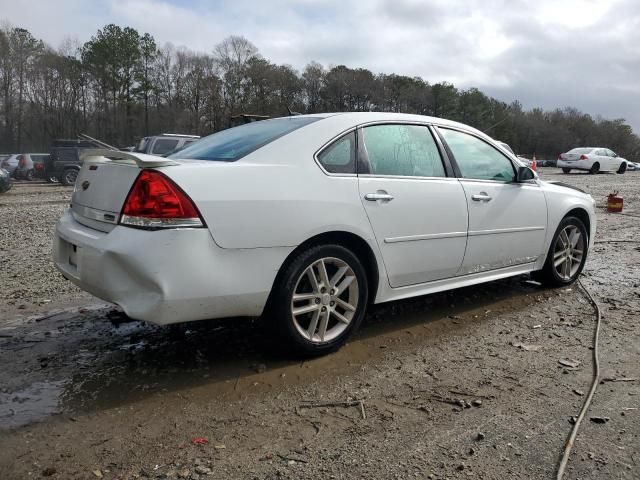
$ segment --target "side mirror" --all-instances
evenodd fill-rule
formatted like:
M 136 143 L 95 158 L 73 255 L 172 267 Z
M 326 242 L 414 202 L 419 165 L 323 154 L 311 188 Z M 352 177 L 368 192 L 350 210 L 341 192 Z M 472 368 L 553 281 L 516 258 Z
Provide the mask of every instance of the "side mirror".
M 531 168 L 523 166 L 519 166 L 517 172 L 516 180 L 519 184 L 520 183 L 527 181 L 532 180 L 535 178 L 535 174 Z

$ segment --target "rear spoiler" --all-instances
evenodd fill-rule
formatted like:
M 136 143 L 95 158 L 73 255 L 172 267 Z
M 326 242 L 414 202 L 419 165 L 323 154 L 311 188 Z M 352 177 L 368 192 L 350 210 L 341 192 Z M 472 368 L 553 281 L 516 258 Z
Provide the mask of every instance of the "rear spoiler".
M 159 156 L 133 152 L 117 151 L 106 149 L 85 149 L 80 155 L 80 160 L 83 161 L 102 158 L 114 162 L 131 164 L 134 163 L 140 168 L 148 168 L 175 165 L 179 165 L 179 162 Z

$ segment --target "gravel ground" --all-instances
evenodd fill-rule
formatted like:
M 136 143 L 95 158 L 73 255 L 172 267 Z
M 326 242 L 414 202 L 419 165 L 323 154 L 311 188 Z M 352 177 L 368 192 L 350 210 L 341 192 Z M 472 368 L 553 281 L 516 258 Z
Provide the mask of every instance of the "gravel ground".
M 539 479 L 552 477 L 571 425 L 570 418 L 578 413 L 590 384 L 594 314 L 578 285 L 556 290 L 538 288 L 524 277 L 373 307 L 357 337 L 336 354 L 300 363 L 280 356 L 277 344 L 265 339 L 257 323 L 224 321 L 163 328 L 127 321 L 119 312 L 84 295 L 56 275 L 49 262 L 51 229 L 71 193 L 62 187 L 19 186 L 0 199 L 3 227 L 2 311 L 0 337 L 0 478 L 236 478 L 428 478 Z M 637 326 L 640 309 L 640 251 L 634 243 L 598 243 L 591 253 L 582 279 L 600 304 L 604 316 L 599 351 L 603 378 L 571 455 L 567 478 L 640 478 L 640 333 Z M 625 200 L 625 216 L 598 211 L 598 240 L 637 240 L 640 211 L 640 174 L 610 175 L 561 175 L 556 169 L 542 169 L 542 178 L 568 182 L 591 192 L 601 206 L 609 192 L 618 189 Z M 605 424 L 591 421 L 592 417 L 608 418 Z
M 72 188 L 59 185 L 39 182 L 21 182 L 17 181 L 10 191 L 0 196 L 0 262 L 2 266 L 0 296 L 0 318 L 8 318 L 17 308 L 27 315 L 38 312 L 44 307 L 51 307 L 60 303 L 66 305 L 74 301 L 88 301 L 91 297 L 81 291 L 69 282 L 63 280 L 51 262 L 51 245 L 55 223 L 69 203 L 71 198 Z

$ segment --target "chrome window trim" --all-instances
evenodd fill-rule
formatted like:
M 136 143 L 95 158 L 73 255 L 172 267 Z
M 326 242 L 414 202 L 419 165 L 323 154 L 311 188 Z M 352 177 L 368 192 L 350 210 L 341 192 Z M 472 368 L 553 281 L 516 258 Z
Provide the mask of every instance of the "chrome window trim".
M 315 162 L 324 174 L 328 176 L 335 177 L 357 177 L 357 173 L 336 173 L 328 172 L 321 163 L 318 157 L 325 150 L 331 146 L 334 142 L 338 140 L 342 137 L 356 131 L 358 127 L 354 126 L 347 129 L 336 135 L 326 142 L 314 153 L 313 157 Z M 357 169 L 357 135 L 356 138 L 356 151 L 355 153 L 356 157 L 355 161 Z
M 461 177 L 457 179 L 461 182 L 482 183 L 486 183 L 494 185 L 514 186 L 525 185 L 529 185 L 539 187 L 541 187 L 536 178 L 522 182 L 513 181 L 511 182 L 505 182 L 496 180 L 484 179 L 477 179 Z
M 459 179 L 455 177 L 437 177 L 415 176 L 391 175 L 362 174 L 358 174 L 359 177 L 368 178 L 374 178 L 411 180 L 430 181 L 438 181 L 457 182 Z

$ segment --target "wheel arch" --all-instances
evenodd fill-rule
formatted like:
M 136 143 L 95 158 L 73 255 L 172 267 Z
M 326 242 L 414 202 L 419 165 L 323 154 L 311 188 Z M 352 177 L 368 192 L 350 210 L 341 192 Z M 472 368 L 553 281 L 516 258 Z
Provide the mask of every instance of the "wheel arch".
M 581 207 L 575 207 L 567 212 L 563 217 L 563 219 L 567 217 L 572 216 L 576 217 L 582 221 L 585 225 L 589 237 L 591 237 L 591 219 L 587 210 Z
M 276 287 L 282 280 L 282 276 L 289 264 L 300 252 L 313 246 L 330 244 L 335 245 L 340 245 L 351 250 L 356 257 L 361 261 L 366 273 L 370 295 L 369 296 L 369 303 L 374 303 L 377 293 L 380 273 L 376 256 L 369 243 L 360 236 L 354 233 L 345 231 L 330 231 L 314 235 L 297 246 L 285 259 L 278 271 L 275 278 L 266 304 L 265 311 L 269 310 L 268 309 Z

